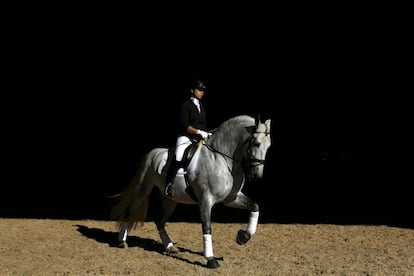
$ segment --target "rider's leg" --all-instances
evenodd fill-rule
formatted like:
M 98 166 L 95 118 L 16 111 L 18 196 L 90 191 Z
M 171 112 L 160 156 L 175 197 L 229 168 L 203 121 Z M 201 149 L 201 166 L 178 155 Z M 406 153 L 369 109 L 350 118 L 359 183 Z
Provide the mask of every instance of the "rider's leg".
M 175 157 L 171 163 L 166 178 L 166 183 L 165 194 L 168 196 L 173 196 L 173 185 L 174 179 L 180 167 L 179 165 L 183 157 L 184 152 L 187 147 L 187 146 L 191 145 L 191 140 L 186 136 L 181 136 L 177 138 L 175 152 Z

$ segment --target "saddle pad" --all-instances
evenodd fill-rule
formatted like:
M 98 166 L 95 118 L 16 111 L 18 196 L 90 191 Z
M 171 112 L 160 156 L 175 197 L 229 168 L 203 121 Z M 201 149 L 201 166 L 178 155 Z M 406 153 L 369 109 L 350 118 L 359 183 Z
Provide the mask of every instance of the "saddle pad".
M 162 171 L 165 166 L 167 162 L 168 156 L 168 152 L 165 152 L 162 156 L 162 160 L 159 162 L 157 170 L 158 174 L 162 175 Z M 184 174 L 184 170 L 185 169 L 181 168 L 177 171 L 177 176 L 183 176 Z

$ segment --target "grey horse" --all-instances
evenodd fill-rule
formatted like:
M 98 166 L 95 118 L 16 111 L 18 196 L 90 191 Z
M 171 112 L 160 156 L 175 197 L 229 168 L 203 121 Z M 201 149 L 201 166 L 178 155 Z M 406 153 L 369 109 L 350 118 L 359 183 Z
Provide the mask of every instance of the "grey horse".
M 178 253 L 179 249 L 174 245 L 165 228 L 166 223 L 174 211 L 177 204 L 198 204 L 201 221 L 204 246 L 203 254 L 207 261 L 206 268 L 216 268 L 220 266 L 213 253 L 211 225 L 211 213 L 213 205 L 220 203 L 232 208 L 246 209 L 250 211 L 249 220 L 245 230 L 239 230 L 236 236 L 237 243 L 245 244 L 256 231 L 259 215 L 259 205 L 254 201 L 248 198 L 241 190 L 247 181 L 252 181 L 262 178 L 267 152 L 271 144 L 270 129 L 272 120 L 260 121 L 260 117 L 254 118 L 247 115 L 239 115 L 222 122 L 208 140 L 201 140 L 196 146 L 192 156 L 186 167 L 180 170 L 174 180 L 174 197 L 161 197 L 161 214 L 154 220 L 163 245 L 167 253 L 172 254 Z M 139 164 L 137 171 L 124 191 L 114 196 L 116 200 L 111 211 L 111 219 L 116 221 L 119 231 L 120 247 L 127 247 L 127 240 L 128 232 L 145 221 L 149 203 L 149 196 L 153 188 L 157 187 L 160 191 L 164 191 L 165 181 L 168 166 L 169 148 L 154 148 L 146 154 Z

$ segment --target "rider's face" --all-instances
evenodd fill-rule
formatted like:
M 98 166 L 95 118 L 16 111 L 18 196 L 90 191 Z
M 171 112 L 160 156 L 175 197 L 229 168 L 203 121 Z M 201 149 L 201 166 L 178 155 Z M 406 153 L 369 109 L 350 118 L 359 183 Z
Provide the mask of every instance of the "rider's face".
M 193 93 L 194 97 L 195 97 L 200 100 L 203 96 L 204 95 L 204 91 L 197 88 L 196 87 L 193 91 Z

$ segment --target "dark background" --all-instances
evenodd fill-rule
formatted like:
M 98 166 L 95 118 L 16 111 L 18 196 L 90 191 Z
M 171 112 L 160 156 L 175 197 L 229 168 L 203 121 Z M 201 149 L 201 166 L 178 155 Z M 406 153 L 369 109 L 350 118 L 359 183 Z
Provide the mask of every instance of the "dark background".
M 178 104 L 189 96 L 188 81 L 198 78 L 205 80 L 209 88 L 203 100 L 208 112 L 209 125 L 212 129 L 231 117 L 242 114 L 272 119 L 272 140 L 263 180 L 246 185 L 244 192 L 261 205 L 262 222 L 337 223 L 384 224 L 413 227 L 413 204 L 410 194 L 409 135 L 411 125 L 404 83 L 408 75 L 404 68 L 408 40 L 404 34 L 404 20 L 393 8 L 384 6 L 356 7 L 278 7 L 247 6 L 238 1 L 225 1 L 221 4 L 159 3 L 139 7 L 103 8 L 92 13 L 95 7 L 69 13 L 58 12 L 17 26 L 19 31 L 11 34 L 8 69 L 5 76 L 11 83 L 4 94 L 4 177 L 0 208 L 0 217 L 28 217 L 109 219 L 111 202 L 105 195 L 121 192 L 135 172 L 136 165 L 147 151 L 155 147 L 173 145 L 176 133 Z M 214 210 L 213 219 L 220 221 L 247 221 L 247 211 L 225 208 L 219 204 Z M 198 221 L 197 207 L 180 205 L 171 219 Z

